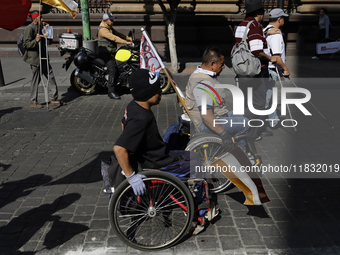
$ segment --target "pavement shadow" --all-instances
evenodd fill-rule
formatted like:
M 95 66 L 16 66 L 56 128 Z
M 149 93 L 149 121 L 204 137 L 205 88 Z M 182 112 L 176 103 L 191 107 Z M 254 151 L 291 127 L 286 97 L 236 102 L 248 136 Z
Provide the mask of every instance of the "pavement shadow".
M 67 103 L 72 101 L 81 96 L 82 96 L 81 94 L 77 93 L 74 89 L 70 87 L 71 88 L 68 88 L 67 92 L 62 94 L 60 100 Z
M 18 79 L 14 81 L 10 82 L 4 85 L 7 86 L 13 84 L 26 79 L 27 78 L 22 78 Z
M 17 181 L 9 182 L 5 182 L 1 184 L 0 193 L 0 197 L 4 198 L 7 197 L 7 198 L 4 202 L 0 204 L 0 209 L 22 197 L 28 196 L 31 193 L 38 187 L 50 182 L 52 179 L 52 177 L 47 175 L 41 174 L 37 174 L 28 177 L 24 179 Z
M 270 217 L 262 205 L 244 205 L 246 206 L 248 210 L 247 215 L 254 216 L 261 218 L 270 218 Z M 228 196 L 238 202 L 242 204 L 244 203 L 245 199 L 245 197 L 243 193 L 241 192 L 234 192 L 236 193 L 231 193 L 225 194 Z
M 44 250 L 50 250 L 61 245 L 75 236 L 89 229 L 86 225 L 79 224 L 61 221 L 62 217 L 53 214 L 66 208 L 75 202 L 80 199 L 81 195 L 77 193 L 72 193 L 58 197 L 53 203 L 48 204 L 44 204 L 38 207 L 29 210 L 14 218 L 6 225 L 0 228 L 0 234 L 1 240 L 0 249 L 8 251 L 8 254 L 35 254 L 35 252 L 21 252 L 20 248 L 31 240 L 37 233 L 41 232 L 45 224 L 49 222 L 53 222 L 50 230 L 46 235 L 43 243 L 44 247 L 37 252 Z
M 98 153 L 93 160 L 72 172 L 58 179 L 47 184 L 45 185 L 48 186 L 52 185 L 69 184 L 77 184 L 92 183 L 100 181 L 104 181 L 103 180 L 101 173 L 101 161 L 104 160 L 108 161 L 113 154 L 113 151 L 103 151 L 105 152 Z
M 6 114 L 9 114 L 14 112 L 15 111 L 20 110 L 24 107 L 11 107 L 13 108 L 1 109 L 0 110 L 0 118 Z
M 277 220 L 286 220 L 284 235 L 289 247 L 301 248 L 308 247 L 314 247 L 314 249 L 323 248 L 327 247 L 329 254 L 339 254 L 339 250 L 332 250 L 332 247 L 340 247 L 340 234 L 339 230 L 340 214 L 340 206 L 338 202 L 340 194 L 340 184 L 339 179 L 293 179 L 287 180 L 290 187 L 289 191 L 279 193 L 285 204 L 288 211 L 280 212 L 271 209 L 273 217 Z M 275 184 L 275 188 L 280 186 Z

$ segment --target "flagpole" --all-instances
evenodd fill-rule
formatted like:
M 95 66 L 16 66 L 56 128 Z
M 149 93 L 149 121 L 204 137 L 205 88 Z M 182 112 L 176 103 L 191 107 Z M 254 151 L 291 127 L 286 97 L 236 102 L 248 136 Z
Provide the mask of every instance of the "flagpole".
M 166 68 L 163 69 L 168 78 L 169 79 L 172 86 L 177 95 L 181 105 L 183 106 L 187 114 L 194 126 L 197 132 L 201 132 L 200 131 L 197 126 L 192 117 L 185 103 L 185 102 L 182 97 L 177 90 L 175 85 Z
M 173 88 L 177 95 L 181 105 L 183 106 L 187 114 L 194 126 L 197 132 L 200 132 L 189 111 L 182 97 L 177 90 L 175 85 L 167 70 L 164 65 L 162 61 L 159 57 L 158 54 L 155 54 L 158 61 L 163 69 L 164 72 L 170 81 L 171 84 Z M 146 38 L 147 40 L 150 44 L 150 46 L 153 51 L 153 52 L 157 52 L 154 46 L 144 28 L 141 28 L 141 30 L 143 34 Z

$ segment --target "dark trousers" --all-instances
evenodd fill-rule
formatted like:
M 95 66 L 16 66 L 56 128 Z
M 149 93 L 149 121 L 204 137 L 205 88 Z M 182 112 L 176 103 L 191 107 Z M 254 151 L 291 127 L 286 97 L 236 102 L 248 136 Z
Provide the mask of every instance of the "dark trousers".
M 259 119 L 264 120 L 264 116 L 259 116 L 254 114 L 249 110 L 247 102 L 248 100 L 248 87 L 253 87 L 252 99 L 254 108 L 258 110 L 264 110 L 266 101 L 266 88 L 260 73 L 257 77 L 239 77 L 239 86 L 243 93 L 245 98 L 245 112 L 244 116 L 250 120 L 255 119 Z M 255 139 L 263 129 L 263 127 L 250 127 L 249 129 L 248 136 Z M 260 126 L 262 122 L 260 121 L 251 121 L 251 125 L 256 126 Z
M 326 35 L 326 29 L 325 28 L 323 29 L 319 29 L 318 42 L 320 42 L 324 40 Z M 316 56 L 320 57 L 320 55 L 316 53 Z
M 190 178 L 204 178 L 204 174 L 205 173 L 196 171 L 196 166 L 201 166 L 200 156 L 195 152 L 189 151 L 178 150 L 174 150 L 170 152 L 176 155 L 181 155 L 183 156 L 183 160 L 173 162 L 166 166 L 161 168 L 159 168 L 159 170 L 167 172 L 177 177 L 182 180 L 186 180 Z
M 117 68 L 114 57 L 109 53 L 103 52 L 99 52 L 99 58 L 101 58 L 105 63 L 108 70 L 109 77 L 108 84 L 108 92 L 114 92 L 115 81 L 116 81 Z

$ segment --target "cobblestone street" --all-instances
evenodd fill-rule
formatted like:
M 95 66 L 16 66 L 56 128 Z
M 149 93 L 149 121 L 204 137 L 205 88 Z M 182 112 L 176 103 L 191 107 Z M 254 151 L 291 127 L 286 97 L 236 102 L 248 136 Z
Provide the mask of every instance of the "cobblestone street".
M 0 254 L 67 254 L 148 254 L 130 248 L 118 240 L 110 228 L 108 217 L 108 199 L 103 192 L 104 187 L 100 171 L 100 162 L 112 155 L 112 148 L 121 131 L 121 120 L 126 106 L 132 99 L 131 95 L 124 95 L 121 100 L 110 100 L 105 93 L 88 96 L 80 96 L 69 87 L 69 72 L 62 71 L 60 59 L 52 62 L 58 85 L 60 98 L 67 102 L 66 106 L 35 109 L 29 107 L 29 84 L 31 76 L 29 67 L 19 59 L 2 60 L 8 84 L 0 90 Z M 256 144 L 264 166 L 301 167 L 322 164 L 327 168 L 326 178 L 308 178 L 312 175 L 302 175 L 297 178 L 280 173 L 263 175 L 264 187 L 272 201 L 262 206 L 245 206 L 243 195 L 236 187 L 218 196 L 222 213 L 219 219 L 196 237 L 191 237 L 174 247 L 151 254 L 240 254 L 244 255 L 287 254 L 302 254 L 311 255 L 340 254 L 340 207 L 338 203 L 340 192 L 339 173 L 330 172 L 339 164 L 340 119 L 338 111 L 340 107 L 338 78 L 314 78 L 309 81 L 299 78 L 303 73 L 293 73 L 292 78 L 299 86 L 307 88 L 313 94 L 311 99 L 317 110 L 310 104 L 304 104 L 313 116 L 306 116 L 296 107 L 291 107 L 292 117 L 298 121 L 297 132 L 292 128 L 281 128 L 273 130 L 274 136 L 264 138 Z M 175 94 L 163 95 L 160 105 L 153 108 L 161 134 L 173 123 L 181 112 Z M 232 74 L 229 69 L 220 79 L 232 82 Z M 40 86 L 39 100 L 43 101 L 43 90 Z M 321 117 L 318 111 L 330 122 L 334 129 Z M 177 76 L 175 80 L 182 81 L 184 76 Z M 179 83 L 181 88 L 185 89 L 185 83 Z M 294 63 L 296 71 L 300 65 Z

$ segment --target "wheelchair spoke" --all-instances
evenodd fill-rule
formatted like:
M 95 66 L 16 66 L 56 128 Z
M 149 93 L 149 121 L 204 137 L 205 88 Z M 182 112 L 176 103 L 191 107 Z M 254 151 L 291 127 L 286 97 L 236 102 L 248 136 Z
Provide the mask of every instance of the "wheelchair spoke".
M 129 242 L 142 247 L 164 247 L 172 243 L 184 234 L 184 230 L 190 225 L 191 212 L 184 213 L 182 207 L 188 208 L 188 196 L 173 182 L 165 180 L 154 180 L 146 179 L 145 182 L 147 191 L 143 196 L 137 197 L 133 194 L 131 187 L 125 190 L 119 197 L 120 201 L 116 207 L 113 216 L 119 230 L 126 238 Z

